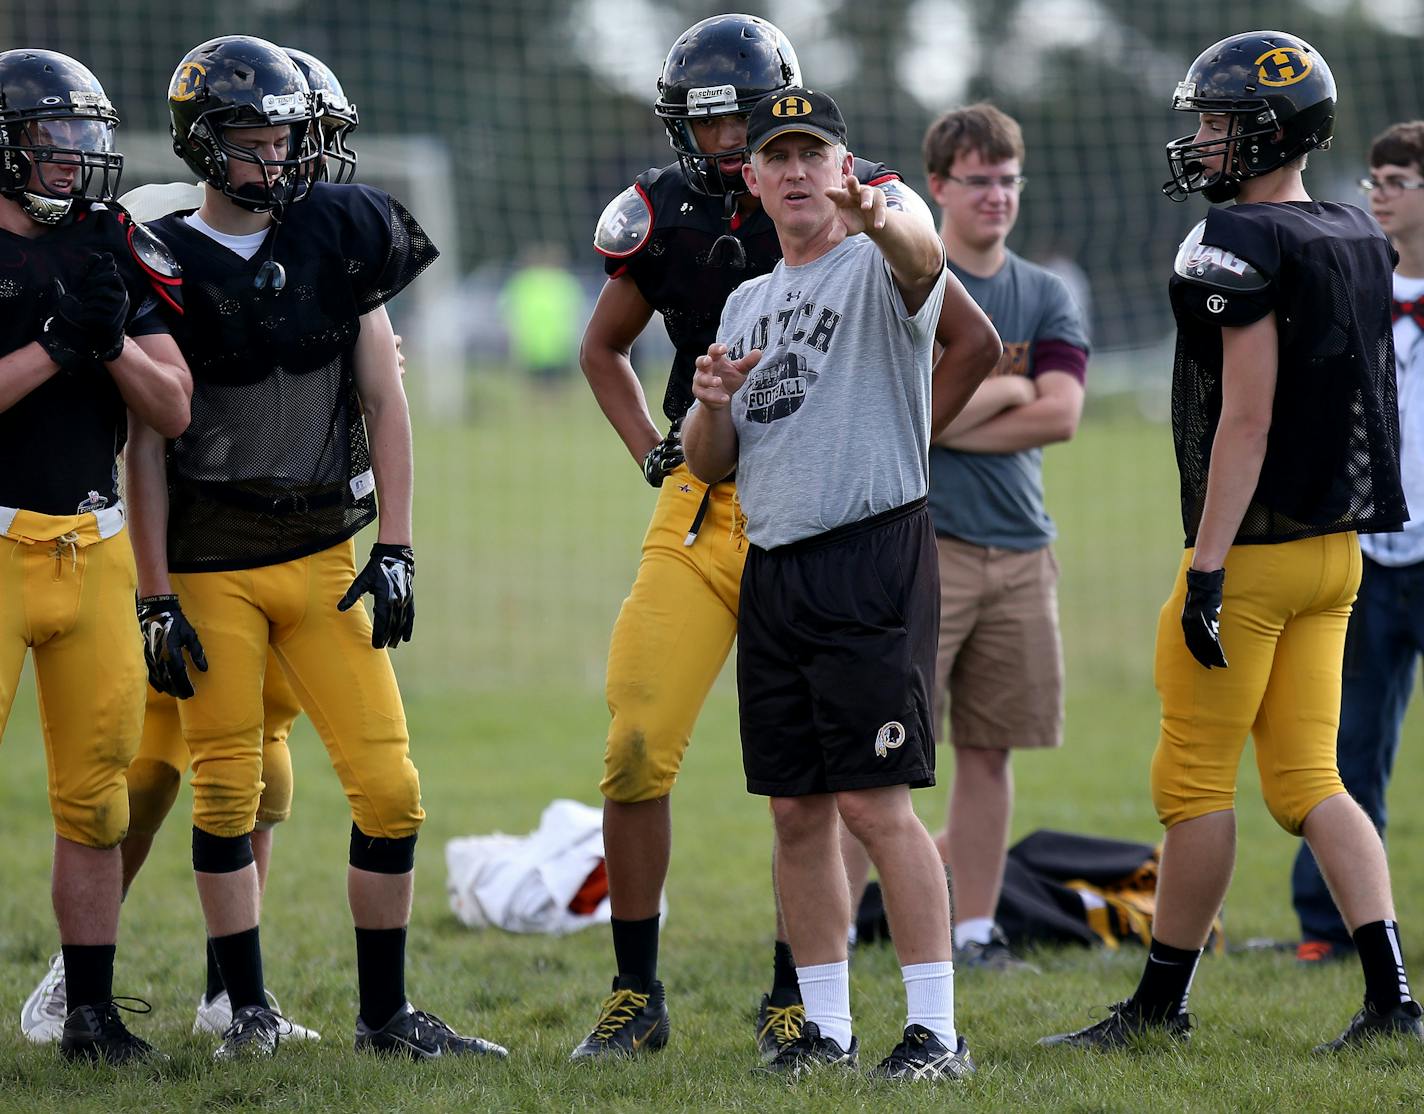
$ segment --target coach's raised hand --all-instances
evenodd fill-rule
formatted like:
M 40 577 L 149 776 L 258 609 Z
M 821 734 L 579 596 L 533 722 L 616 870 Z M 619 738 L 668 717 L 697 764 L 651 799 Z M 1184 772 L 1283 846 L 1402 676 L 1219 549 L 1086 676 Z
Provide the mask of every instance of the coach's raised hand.
M 836 242 L 854 235 L 880 230 L 885 227 L 888 212 L 885 193 L 877 187 L 861 184 L 854 174 L 847 174 L 843 187 L 828 187 L 825 191 L 826 196 L 836 205 L 839 227 L 843 235 L 832 237 Z

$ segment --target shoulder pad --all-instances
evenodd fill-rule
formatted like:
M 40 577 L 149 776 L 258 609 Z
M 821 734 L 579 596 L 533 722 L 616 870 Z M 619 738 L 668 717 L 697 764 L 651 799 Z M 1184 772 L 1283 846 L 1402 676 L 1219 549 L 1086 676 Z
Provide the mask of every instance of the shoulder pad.
M 935 227 L 935 220 L 929 208 L 920 196 L 901 179 L 896 178 L 882 183 L 878 186 L 886 195 L 887 208 L 904 212 L 921 218 L 931 226 Z
M 177 260 L 168 247 L 143 224 L 135 220 L 129 224 L 128 241 L 133 257 L 150 277 L 166 284 L 181 282 L 182 270 Z
M 1174 264 L 1174 273 L 1185 281 L 1222 290 L 1242 292 L 1252 292 L 1266 289 L 1270 284 L 1268 278 L 1249 263 L 1225 249 L 1202 243 L 1207 221 L 1203 220 L 1196 225 L 1180 246 Z
M 163 184 L 154 183 L 140 186 L 126 193 L 119 199 L 120 203 L 136 221 L 149 222 L 172 213 L 197 209 L 203 204 L 204 194 L 202 186 L 196 183 L 175 182 Z
M 598 222 L 594 238 L 594 246 L 597 251 L 610 258 L 619 259 L 633 255 L 645 244 L 653 226 L 653 207 L 647 195 L 637 184 L 629 187 L 610 202 L 604 210 Z

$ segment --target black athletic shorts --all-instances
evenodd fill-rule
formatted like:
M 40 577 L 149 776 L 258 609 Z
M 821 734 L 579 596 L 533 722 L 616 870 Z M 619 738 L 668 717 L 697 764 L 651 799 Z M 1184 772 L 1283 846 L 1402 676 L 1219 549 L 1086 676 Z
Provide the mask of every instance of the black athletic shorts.
M 931 718 L 931 696 L 939 623 L 939 581 L 934 533 L 924 499 L 774 550 L 750 547 L 742 579 L 737 648 L 737 667 L 743 758 L 749 793 L 787 797 L 902 784 L 919 787 L 934 785 L 934 737 Z

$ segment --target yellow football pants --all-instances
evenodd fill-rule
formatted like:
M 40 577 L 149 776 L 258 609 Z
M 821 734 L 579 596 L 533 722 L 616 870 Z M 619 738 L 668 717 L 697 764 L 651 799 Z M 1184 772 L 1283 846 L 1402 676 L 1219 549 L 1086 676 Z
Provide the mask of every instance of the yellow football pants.
M 1248 732 L 1253 738 L 1263 794 L 1272 816 L 1288 832 L 1298 835 L 1308 813 L 1323 800 L 1344 791 L 1335 760 L 1345 632 L 1362 571 L 1356 534 L 1343 533 L 1279 544 L 1233 546 L 1227 558 L 1220 638 L 1229 668 L 1209 670 L 1197 663 L 1185 646 L 1180 619 L 1185 597 L 1185 573 L 1194 551 L 1185 551 L 1173 593 L 1162 609 L 1157 632 L 1155 678 L 1162 704 L 1161 732 L 1151 771 L 1153 800 L 1164 827 L 1234 806 L 1237 769 Z
M 94 515 L 50 516 L 19 510 L 0 542 L 0 736 L 11 711 L 27 648 L 32 652 L 47 763 L 50 804 L 57 835 L 78 844 L 96 848 L 114 847 L 123 839 L 130 821 L 124 773 L 138 746 L 143 712 L 144 669 L 141 637 L 134 612 L 136 574 L 126 528 L 103 540 Z
M 127 772 L 131 832 L 151 837 L 157 833 L 176 800 L 182 776 L 192 760 L 181 730 L 177 699 L 148 687 L 140 747 Z M 263 706 L 262 788 L 255 820 L 259 826 L 270 826 L 290 818 L 293 793 L 292 763 L 287 741 L 294 722 L 302 708 L 274 653 L 269 650 L 263 682 Z
M 707 488 L 682 466 L 665 478 L 644 542 L 637 577 L 613 628 L 607 666 L 606 695 L 612 720 L 606 746 L 602 794 L 613 802 L 631 803 L 660 798 L 671 791 L 699 712 L 728 655 L 735 636 L 740 585 L 747 546 L 733 484 L 714 485 L 694 544 L 684 545 Z
M 388 652 L 371 647 L 371 624 L 363 603 L 342 614 L 335 606 L 355 577 L 354 544 L 349 540 L 322 552 L 280 564 L 239 571 L 173 574 L 173 586 L 204 647 L 209 667 L 206 673 L 191 672 L 197 693 L 177 705 L 183 736 L 193 758 L 194 825 L 214 836 L 238 836 L 254 829 L 263 779 L 264 676 L 270 646 L 326 747 L 362 834 L 396 839 L 415 834 L 423 819 L 417 773 L 409 757 L 405 714 Z

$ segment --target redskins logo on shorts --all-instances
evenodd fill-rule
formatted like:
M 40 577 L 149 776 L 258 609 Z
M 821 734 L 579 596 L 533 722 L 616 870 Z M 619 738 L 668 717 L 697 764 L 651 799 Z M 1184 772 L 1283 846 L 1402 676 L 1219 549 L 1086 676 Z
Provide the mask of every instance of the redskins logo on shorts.
M 902 724 L 897 721 L 889 721 L 878 730 L 875 741 L 875 752 L 878 757 L 886 757 L 890 750 L 900 748 L 905 741 L 906 733 Z

